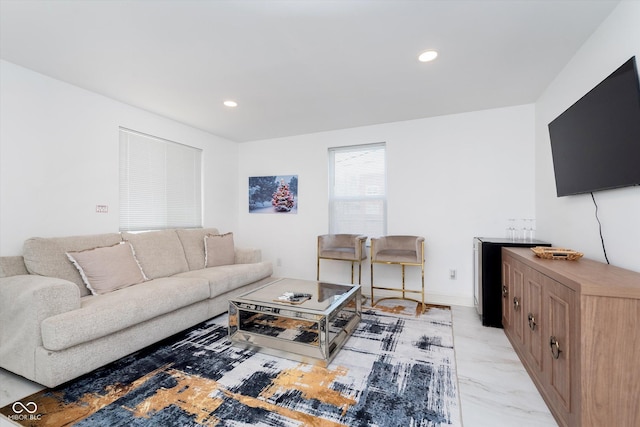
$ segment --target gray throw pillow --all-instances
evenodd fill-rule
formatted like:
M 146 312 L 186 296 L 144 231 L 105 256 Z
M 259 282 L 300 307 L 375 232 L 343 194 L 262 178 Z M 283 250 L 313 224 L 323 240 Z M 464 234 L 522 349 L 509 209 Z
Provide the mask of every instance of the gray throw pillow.
M 207 234 L 204 239 L 205 249 L 205 267 L 213 267 L 223 265 L 230 265 L 235 263 L 235 250 L 233 236 L 232 232 L 220 235 Z

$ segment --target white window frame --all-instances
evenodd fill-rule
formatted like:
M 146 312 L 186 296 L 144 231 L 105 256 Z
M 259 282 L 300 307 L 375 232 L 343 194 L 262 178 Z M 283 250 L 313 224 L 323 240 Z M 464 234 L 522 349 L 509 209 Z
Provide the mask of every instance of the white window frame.
M 336 147 L 329 148 L 329 234 L 364 234 L 370 237 L 376 237 L 387 234 L 387 210 L 386 143 L 378 143 Z M 348 180 L 356 185 L 351 187 L 361 187 L 361 176 L 357 174 L 340 179 L 335 173 L 341 174 L 340 167 L 336 165 L 336 155 L 350 154 L 357 156 L 373 151 L 383 154 L 382 165 L 377 165 L 382 168 L 383 179 L 376 184 L 363 182 L 363 191 L 353 190 L 347 190 L 339 188 L 341 179 L 343 186 Z M 355 222 L 361 224 L 357 226 L 340 211 L 341 207 L 344 212 L 345 204 L 358 205 L 366 203 L 361 219 L 357 218 L 358 214 L 354 214 Z M 363 168 L 345 168 L 354 171 L 366 171 L 363 165 L 359 165 Z
M 125 128 L 119 127 L 120 165 L 119 171 L 120 185 L 120 195 L 119 218 L 121 231 L 141 231 L 174 228 L 183 228 L 202 227 L 202 150 L 197 148 Z

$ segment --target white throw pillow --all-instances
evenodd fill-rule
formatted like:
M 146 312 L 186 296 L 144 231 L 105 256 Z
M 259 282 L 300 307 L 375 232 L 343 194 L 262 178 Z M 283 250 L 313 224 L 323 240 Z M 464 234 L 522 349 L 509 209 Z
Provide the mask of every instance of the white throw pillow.
M 135 257 L 133 246 L 127 241 L 113 246 L 101 247 L 75 252 L 67 252 L 66 255 L 78 270 L 85 284 L 93 295 L 103 294 L 148 280 Z

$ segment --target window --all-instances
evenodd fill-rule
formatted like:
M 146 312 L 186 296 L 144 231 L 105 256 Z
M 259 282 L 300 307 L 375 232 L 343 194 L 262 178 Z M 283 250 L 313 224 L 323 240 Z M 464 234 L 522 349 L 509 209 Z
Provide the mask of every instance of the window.
M 120 127 L 120 231 L 129 231 L 163 229 L 178 227 L 202 227 L 201 174 L 201 150 Z
M 334 148 L 329 148 L 329 177 L 330 181 L 329 198 L 329 233 L 334 234 L 348 233 L 353 234 L 362 234 L 372 237 L 386 235 L 386 176 L 385 143 L 363 145 Z

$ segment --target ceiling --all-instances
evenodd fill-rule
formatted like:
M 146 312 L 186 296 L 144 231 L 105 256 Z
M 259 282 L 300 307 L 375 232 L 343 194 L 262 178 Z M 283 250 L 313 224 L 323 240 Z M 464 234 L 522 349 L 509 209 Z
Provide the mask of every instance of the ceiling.
M 238 142 L 302 134 L 531 103 L 535 100 L 617 4 L 618 0 L 466 0 L 388 0 L 206 1 L 170 0 L 128 1 L 0 0 L 0 54 L 3 59 L 63 81 Z M 431 63 L 419 63 L 416 56 L 426 49 L 438 49 L 439 57 Z M 238 102 L 238 108 L 227 108 L 222 103 L 229 98 Z

